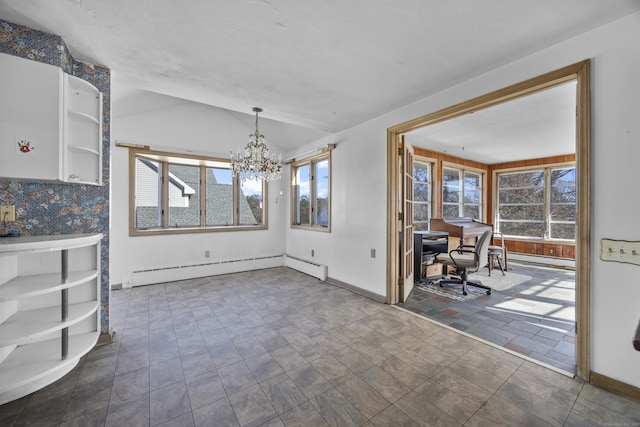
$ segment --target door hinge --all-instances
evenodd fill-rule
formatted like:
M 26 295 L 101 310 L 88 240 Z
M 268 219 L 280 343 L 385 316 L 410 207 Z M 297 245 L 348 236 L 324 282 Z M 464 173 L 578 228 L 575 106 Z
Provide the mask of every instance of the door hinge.
M 398 149 L 398 155 L 401 156 L 403 155 L 403 149 L 404 148 L 400 147 Z
M 403 221 L 404 221 L 404 214 L 403 212 L 399 212 L 398 215 L 398 220 Z

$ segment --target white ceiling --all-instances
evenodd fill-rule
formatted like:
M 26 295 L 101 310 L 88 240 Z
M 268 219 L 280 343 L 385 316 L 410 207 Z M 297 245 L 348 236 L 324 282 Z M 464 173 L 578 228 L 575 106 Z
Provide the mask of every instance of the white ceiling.
M 485 109 L 415 130 L 405 135 L 405 140 L 412 145 L 487 164 L 494 164 L 513 161 L 575 153 L 576 109 L 576 82 L 574 81 Z
M 346 129 L 416 100 L 557 43 L 640 10 L 640 0 L 457 0 L 297 0 L 0 0 L 0 18 L 62 36 L 75 59 L 109 67 L 119 82 L 131 87 L 203 103 L 238 112 L 252 126 L 251 108 L 256 105 L 265 109 L 261 116 L 281 123 L 282 136 L 268 136 L 286 151 L 327 134 Z

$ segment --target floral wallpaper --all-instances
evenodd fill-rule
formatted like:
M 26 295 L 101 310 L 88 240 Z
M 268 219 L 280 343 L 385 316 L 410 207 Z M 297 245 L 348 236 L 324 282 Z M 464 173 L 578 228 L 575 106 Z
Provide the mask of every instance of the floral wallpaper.
M 73 59 L 61 37 L 0 20 L 0 52 L 58 66 L 65 72 L 90 82 L 103 93 L 103 186 L 98 186 L 42 181 L 13 180 L 0 177 L 0 204 L 16 205 L 16 221 L 5 225 L 0 222 L 0 228 L 20 230 L 22 235 L 38 235 L 92 233 L 101 233 L 105 235 L 101 245 L 101 302 L 102 308 L 101 333 L 109 333 L 109 215 L 110 103 L 110 69 L 80 62 Z

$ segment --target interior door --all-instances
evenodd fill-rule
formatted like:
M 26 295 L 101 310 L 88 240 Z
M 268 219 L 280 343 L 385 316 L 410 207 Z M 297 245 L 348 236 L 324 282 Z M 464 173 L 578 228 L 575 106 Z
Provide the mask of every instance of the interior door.
M 402 297 L 402 303 L 406 301 L 414 285 L 414 254 L 413 231 L 413 167 L 414 151 L 412 146 L 404 141 L 404 136 L 401 137 L 402 155 L 402 166 L 401 170 L 402 178 L 403 211 L 401 216 L 402 222 L 402 244 L 403 248 L 402 265 L 402 292 L 400 293 Z

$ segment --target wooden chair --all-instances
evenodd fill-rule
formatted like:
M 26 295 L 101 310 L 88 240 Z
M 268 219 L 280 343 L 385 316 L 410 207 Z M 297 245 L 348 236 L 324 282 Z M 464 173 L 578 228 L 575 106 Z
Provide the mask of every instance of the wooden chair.
M 490 243 L 488 249 L 488 264 L 489 276 L 491 276 L 491 272 L 495 266 L 495 262 L 497 262 L 501 272 L 504 276 L 507 269 L 507 250 L 504 243 L 504 238 L 502 232 L 493 232 L 492 234 Z

